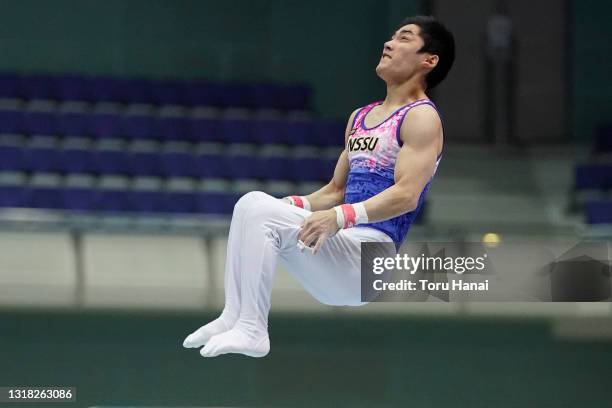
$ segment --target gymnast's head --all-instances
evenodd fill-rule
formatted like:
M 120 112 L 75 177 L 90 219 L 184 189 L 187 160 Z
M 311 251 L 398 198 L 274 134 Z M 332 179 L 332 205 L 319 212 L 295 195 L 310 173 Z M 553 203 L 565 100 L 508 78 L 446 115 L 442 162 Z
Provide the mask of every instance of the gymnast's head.
M 430 90 L 439 84 L 447 75 L 453 64 L 455 56 L 455 46 L 453 34 L 441 23 L 432 16 L 415 16 L 407 18 L 401 22 L 389 40 L 384 43 L 383 51 L 375 73 L 389 85 L 404 83 L 411 80 L 422 81 L 425 89 Z

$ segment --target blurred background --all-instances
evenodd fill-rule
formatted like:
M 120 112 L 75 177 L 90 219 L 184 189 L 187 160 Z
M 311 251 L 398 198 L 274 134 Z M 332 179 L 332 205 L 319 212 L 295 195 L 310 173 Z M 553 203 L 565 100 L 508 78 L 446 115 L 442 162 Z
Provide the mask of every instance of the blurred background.
M 223 272 L 227 231 L 234 202 L 247 191 L 262 190 L 277 196 L 311 193 L 328 180 L 343 143 L 343 131 L 350 111 L 384 97 L 384 84 L 374 73 L 383 45 L 404 16 L 434 13 L 454 32 L 458 56 L 448 78 L 430 95 L 439 107 L 445 123 L 445 152 L 417 223 L 408 235 L 411 241 L 481 241 L 485 236 L 498 241 L 559 240 L 609 240 L 612 236 L 612 53 L 611 2 L 602 1 L 386 0 L 320 1 L 132 1 L 4 0 L 0 17 L 0 365 L 0 386 L 77 386 L 77 406 L 236 406 L 599 407 L 609 405 L 612 352 L 612 310 L 609 303 L 388 303 L 356 308 L 332 308 L 317 304 L 282 268 L 277 273 L 270 320 L 271 354 L 262 360 L 230 355 L 209 360 L 181 346 L 185 336 L 220 313 L 223 302 Z

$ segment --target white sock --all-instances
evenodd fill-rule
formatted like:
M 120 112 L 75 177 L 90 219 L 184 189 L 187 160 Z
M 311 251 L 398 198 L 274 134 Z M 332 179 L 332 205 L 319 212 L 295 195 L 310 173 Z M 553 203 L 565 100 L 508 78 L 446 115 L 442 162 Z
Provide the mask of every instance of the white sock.
M 267 332 L 259 336 L 255 336 L 238 327 L 236 327 L 230 330 L 212 337 L 201 350 L 200 353 L 203 357 L 214 357 L 222 354 L 233 353 L 243 354 L 252 357 L 263 357 L 269 353 L 270 347 L 269 337 Z
M 225 307 L 220 317 L 201 327 L 186 337 L 182 345 L 187 348 L 195 348 L 200 347 L 207 343 L 212 336 L 222 333 L 231 329 L 237 320 L 240 309 L 240 254 L 233 249 L 241 246 L 244 227 L 248 220 L 246 213 L 251 206 L 258 201 L 264 199 L 275 199 L 260 192 L 253 192 L 245 195 L 236 203 L 230 227 L 228 242 L 228 256 L 226 260 L 224 283 L 225 289 Z
M 233 326 L 237 319 L 238 316 L 232 317 L 227 313 L 223 312 L 220 317 L 201 327 L 186 337 L 182 345 L 186 348 L 195 348 L 200 347 L 207 343 L 211 337 L 230 330 Z

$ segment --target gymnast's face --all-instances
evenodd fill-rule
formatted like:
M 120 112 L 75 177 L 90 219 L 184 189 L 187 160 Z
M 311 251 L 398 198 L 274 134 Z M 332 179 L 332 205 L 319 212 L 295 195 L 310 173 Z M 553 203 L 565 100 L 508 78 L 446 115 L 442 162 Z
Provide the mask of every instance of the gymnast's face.
M 423 73 L 423 76 L 432 69 L 435 64 L 431 67 L 432 57 L 437 63 L 437 57 L 427 53 L 417 53 L 424 46 L 424 42 L 420 35 L 420 27 L 414 24 L 410 24 L 401 27 L 395 32 L 389 40 L 385 42 L 382 54 L 376 70 L 379 77 L 388 83 L 401 83 L 411 78 L 416 74 Z

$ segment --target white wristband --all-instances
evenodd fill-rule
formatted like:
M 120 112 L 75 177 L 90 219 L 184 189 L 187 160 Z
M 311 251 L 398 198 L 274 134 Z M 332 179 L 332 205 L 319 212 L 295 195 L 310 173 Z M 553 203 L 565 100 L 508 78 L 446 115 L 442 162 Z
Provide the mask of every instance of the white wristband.
M 368 223 L 369 219 L 364 205 L 363 202 L 359 202 L 352 205 L 355 210 L 356 216 L 356 220 L 355 224 L 363 224 Z
M 345 227 L 345 218 L 341 206 L 335 206 L 334 209 L 336 213 L 336 217 L 337 225 L 339 229 L 344 229 Z
M 311 211 L 311 205 L 309 201 L 305 196 L 301 196 L 301 198 L 303 202 L 304 207 L 303 208 L 309 211 Z

